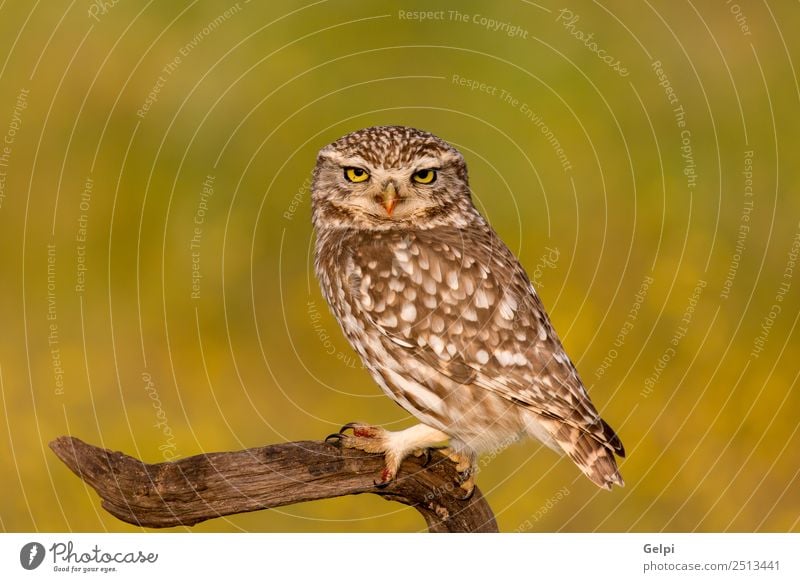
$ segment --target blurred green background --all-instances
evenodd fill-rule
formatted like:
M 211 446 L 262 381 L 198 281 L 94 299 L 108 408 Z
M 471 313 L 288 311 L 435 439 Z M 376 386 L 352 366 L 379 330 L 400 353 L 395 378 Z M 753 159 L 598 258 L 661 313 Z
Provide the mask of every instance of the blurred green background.
M 54 458 L 46 443 L 64 433 L 153 462 L 192 454 L 324 437 L 349 420 L 363 420 L 399 429 L 413 422 L 374 385 L 330 317 L 313 276 L 308 181 L 318 149 L 351 130 L 374 124 L 405 124 L 429 130 L 461 148 L 468 162 L 477 204 L 528 269 L 599 410 L 620 435 L 629 453 L 621 468 L 628 486 L 610 493 L 598 490 L 568 461 L 530 441 L 482 458 L 478 479 L 504 531 L 800 531 L 798 349 L 800 210 L 797 157 L 800 95 L 797 76 L 799 8 L 796 3 L 586 2 L 323 2 L 14 2 L 0 4 L 0 396 L 1 528 L 6 531 L 137 531 L 104 513 L 96 495 Z M 194 531 L 420 531 L 425 525 L 416 512 L 372 495 L 305 504 L 206 522 Z

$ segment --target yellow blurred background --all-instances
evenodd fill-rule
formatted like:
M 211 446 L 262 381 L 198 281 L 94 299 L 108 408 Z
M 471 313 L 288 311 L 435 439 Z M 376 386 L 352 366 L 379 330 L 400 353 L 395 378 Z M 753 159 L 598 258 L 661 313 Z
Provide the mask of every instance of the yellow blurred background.
M 137 531 L 104 513 L 96 495 L 53 456 L 46 443 L 64 433 L 154 462 L 200 453 L 325 437 L 347 421 L 362 420 L 400 429 L 413 421 L 376 387 L 344 340 L 314 281 L 308 181 L 318 149 L 349 131 L 374 124 L 405 124 L 431 131 L 459 147 L 467 159 L 476 202 L 530 273 L 597 406 L 625 443 L 624 489 L 600 492 L 572 464 L 531 441 L 482 458 L 478 480 L 505 531 L 800 531 L 799 341 L 800 250 L 798 28 L 800 9 L 796 3 L 570 2 L 307 2 L 9 2 L 0 4 L 0 396 L 1 529 L 5 531 Z M 193 531 L 420 531 L 425 525 L 415 511 L 370 495 L 304 504 L 205 522 Z

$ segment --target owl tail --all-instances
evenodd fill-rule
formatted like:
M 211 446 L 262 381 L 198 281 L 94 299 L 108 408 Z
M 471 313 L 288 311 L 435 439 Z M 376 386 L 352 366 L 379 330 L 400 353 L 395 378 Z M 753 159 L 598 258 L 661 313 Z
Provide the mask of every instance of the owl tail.
M 617 466 L 615 454 L 624 457 L 625 452 L 620 440 L 608 424 L 601 420 L 597 432 L 589 432 L 570 425 L 547 419 L 543 422 L 547 427 L 551 436 L 565 453 L 569 456 L 590 480 L 600 487 L 609 490 L 615 484 L 623 488 L 624 483 Z

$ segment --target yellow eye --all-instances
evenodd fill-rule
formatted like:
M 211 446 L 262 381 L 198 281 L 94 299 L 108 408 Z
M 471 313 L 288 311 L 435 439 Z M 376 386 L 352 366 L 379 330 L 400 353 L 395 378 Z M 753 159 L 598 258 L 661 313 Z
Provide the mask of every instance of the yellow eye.
M 430 184 L 434 182 L 437 175 L 436 170 L 430 169 L 424 169 L 416 172 L 412 175 L 412 179 L 416 182 L 422 184 Z
M 362 182 L 366 181 L 369 177 L 369 173 L 365 170 L 361 168 L 355 167 L 349 167 L 345 169 L 345 176 L 348 181 L 356 183 Z

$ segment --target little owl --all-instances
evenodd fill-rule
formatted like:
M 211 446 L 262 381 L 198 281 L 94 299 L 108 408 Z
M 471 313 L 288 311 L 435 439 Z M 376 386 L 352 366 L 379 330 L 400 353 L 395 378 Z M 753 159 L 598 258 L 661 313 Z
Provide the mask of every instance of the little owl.
M 395 432 L 357 422 L 346 425 L 335 436 L 343 446 L 384 454 L 386 464 L 376 484 L 390 483 L 404 458 L 450 440 L 448 452 L 462 475 L 461 487 L 471 494 L 476 455 L 530 435 L 557 451 L 564 451 L 593 482 L 603 488 L 624 484 L 614 455 L 624 456 L 623 445 L 611 427 L 599 416 L 561 343 L 525 270 L 472 203 L 465 161 L 457 149 L 430 133 L 398 125 L 364 128 L 343 137 L 319 151 L 312 187 L 313 223 L 316 231 L 315 268 L 323 293 L 343 331 L 373 377 L 386 394 L 421 422 L 413 427 Z

